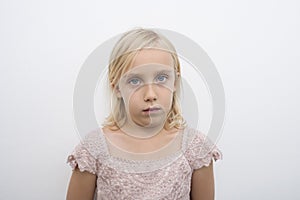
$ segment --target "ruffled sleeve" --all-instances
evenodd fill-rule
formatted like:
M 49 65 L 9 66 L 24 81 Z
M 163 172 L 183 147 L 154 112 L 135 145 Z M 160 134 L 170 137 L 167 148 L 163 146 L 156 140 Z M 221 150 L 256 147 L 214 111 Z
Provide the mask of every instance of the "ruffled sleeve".
M 204 166 L 208 167 L 212 160 L 216 161 L 223 158 L 222 153 L 212 141 L 204 134 L 199 131 L 195 130 L 188 130 L 194 132 L 191 134 L 192 138 L 189 143 L 186 150 L 185 155 L 192 169 L 195 170 L 200 168 Z
M 85 139 L 80 142 L 75 148 L 72 153 L 68 156 L 67 160 L 67 164 L 69 164 L 73 171 L 77 166 L 81 172 L 86 171 L 93 174 L 97 174 L 98 169 L 97 164 L 97 153 L 95 148 L 92 148 L 95 146 L 94 141 L 96 140 L 95 135 L 95 133 L 88 133 L 90 134 L 85 137 Z

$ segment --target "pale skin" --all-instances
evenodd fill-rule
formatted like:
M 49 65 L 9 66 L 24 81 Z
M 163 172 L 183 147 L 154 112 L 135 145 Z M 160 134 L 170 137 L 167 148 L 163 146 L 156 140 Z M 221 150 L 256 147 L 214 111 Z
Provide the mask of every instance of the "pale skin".
M 88 172 L 80 172 L 77 167 L 72 173 L 70 180 L 66 198 L 68 200 L 93 200 L 96 187 L 96 182 L 97 176 Z M 203 167 L 194 171 L 192 175 L 191 186 L 190 198 L 193 200 L 214 200 L 214 182 L 213 165 L 212 161 L 208 167 Z M 142 50 L 140 54 L 136 58 L 132 66 L 154 62 L 172 66 L 173 60 L 170 53 L 163 52 L 157 50 Z M 118 134 L 115 134 L 111 131 L 105 131 L 104 127 L 104 133 L 112 140 L 115 138 L 114 142 L 120 141 L 124 141 L 123 134 L 118 137 Z M 153 147 L 153 144 L 157 144 L 157 146 L 162 145 L 158 143 L 162 141 L 161 134 L 159 134 L 150 141 L 148 147 Z M 129 140 L 122 144 L 120 142 L 119 146 L 123 146 L 125 150 L 127 145 L 127 149 L 138 145 L 127 144 Z M 155 95 L 152 90 L 150 90 L 144 94 L 146 95 L 145 99 L 153 99 L 151 95 Z M 167 139 L 164 139 L 164 141 L 170 141 L 171 138 Z M 143 147 L 147 147 L 147 144 L 144 144 Z M 158 97 L 154 99 L 159 99 L 159 95 Z

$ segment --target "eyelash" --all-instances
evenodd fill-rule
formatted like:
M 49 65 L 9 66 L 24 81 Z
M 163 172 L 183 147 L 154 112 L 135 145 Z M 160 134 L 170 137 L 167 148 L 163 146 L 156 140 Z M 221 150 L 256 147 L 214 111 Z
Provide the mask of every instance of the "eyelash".
M 137 84 L 132 84 L 132 81 L 136 80 L 139 81 L 141 80 L 137 78 L 132 78 L 127 82 L 132 85 L 136 85 Z
M 159 74 L 155 77 L 157 77 L 156 79 L 160 78 L 159 77 L 163 77 L 167 80 L 169 78 L 168 75 L 163 73 L 164 74 Z
M 166 79 L 166 80 L 170 77 L 168 75 L 164 73 L 159 73 L 161 74 L 157 74 L 155 80 L 158 80 L 159 77 L 162 77 Z M 128 80 L 128 84 L 134 85 L 138 85 L 136 84 L 131 84 L 133 83 L 131 82 L 136 80 L 141 82 L 142 81 L 138 78 L 135 77 L 131 78 Z M 162 82 L 166 81 L 164 80 L 165 81 L 160 81 Z

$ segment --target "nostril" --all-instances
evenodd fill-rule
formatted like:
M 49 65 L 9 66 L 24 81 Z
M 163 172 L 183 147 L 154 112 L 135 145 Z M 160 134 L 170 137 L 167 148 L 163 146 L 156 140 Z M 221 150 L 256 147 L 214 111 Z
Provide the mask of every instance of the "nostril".
M 148 102 L 149 101 L 156 101 L 157 99 L 157 97 L 155 91 L 153 89 L 151 84 L 147 85 L 147 91 L 146 89 L 144 96 L 145 94 L 144 99 L 144 101 Z
M 157 99 L 157 97 L 153 96 L 155 97 L 150 97 L 144 98 L 145 103 L 146 102 L 151 101 L 156 101 Z

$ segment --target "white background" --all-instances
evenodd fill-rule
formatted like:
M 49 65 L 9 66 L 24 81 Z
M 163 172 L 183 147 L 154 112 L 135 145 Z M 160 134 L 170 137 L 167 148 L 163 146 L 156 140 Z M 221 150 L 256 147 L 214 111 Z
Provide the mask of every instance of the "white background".
M 299 172 L 300 162 L 299 109 L 300 95 L 299 65 L 300 39 L 300 2 L 291 0 L 281 1 L 277 0 L 227 1 L 139 1 L 75 1 L 1 0 L 0 5 L 0 84 L 1 94 L 0 113 L 1 121 L 0 132 L 1 136 L 0 145 L 0 199 L 7 200 L 14 199 L 43 200 L 64 199 L 71 171 L 65 163 L 67 156 L 79 141 L 73 120 L 72 100 L 73 90 L 77 75 L 83 62 L 96 47 L 109 38 L 137 26 L 169 29 L 183 34 L 197 42 L 208 54 L 215 64 L 223 81 L 226 95 L 227 113 L 223 133 L 218 145 L 224 155 L 224 159 L 215 163 L 216 195 L 217 200 L 290 199 L 299 199 L 300 176 Z

